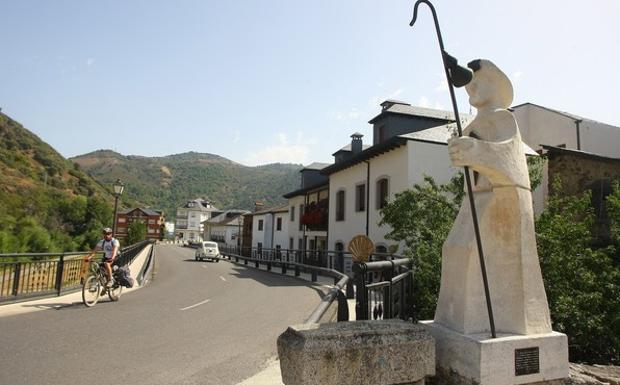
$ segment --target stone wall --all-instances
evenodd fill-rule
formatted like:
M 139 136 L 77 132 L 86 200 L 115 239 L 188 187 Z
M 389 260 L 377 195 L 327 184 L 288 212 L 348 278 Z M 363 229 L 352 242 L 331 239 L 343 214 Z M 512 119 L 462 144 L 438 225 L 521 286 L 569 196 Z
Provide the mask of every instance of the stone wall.
M 539 382 L 530 385 L 620 385 L 620 367 L 616 366 L 588 365 L 570 363 L 570 378 L 564 381 L 560 380 L 553 381 Z M 437 368 L 435 377 L 428 379 L 426 385 L 478 385 L 476 381 L 459 376 L 456 372 L 450 372 Z
M 562 184 L 562 193 L 568 195 L 573 195 L 584 191 L 590 188 L 595 181 L 606 180 L 620 179 L 620 159 L 609 158 L 576 151 L 550 147 L 547 147 L 549 160 L 548 164 L 550 185 L 548 190 L 553 194 L 553 182 L 556 177 L 560 177 Z

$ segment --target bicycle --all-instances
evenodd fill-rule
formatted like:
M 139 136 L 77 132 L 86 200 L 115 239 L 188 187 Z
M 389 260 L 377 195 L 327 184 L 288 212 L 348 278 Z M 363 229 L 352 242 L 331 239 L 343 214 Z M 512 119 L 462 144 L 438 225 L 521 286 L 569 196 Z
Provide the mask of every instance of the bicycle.
M 108 288 L 107 285 L 108 280 L 106 271 L 103 262 L 90 261 L 89 274 L 84 281 L 82 287 L 82 295 L 83 303 L 88 307 L 94 306 L 98 301 L 101 296 L 107 293 L 110 300 L 114 302 L 119 300 L 123 288 L 117 280 L 115 280 L 112 286 Z

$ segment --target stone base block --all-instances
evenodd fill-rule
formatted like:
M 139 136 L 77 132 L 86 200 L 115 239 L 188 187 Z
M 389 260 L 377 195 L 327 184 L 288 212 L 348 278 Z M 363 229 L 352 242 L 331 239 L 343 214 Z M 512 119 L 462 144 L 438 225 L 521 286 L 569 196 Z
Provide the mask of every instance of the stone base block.
M 568 349 L 566 335 L 554 332 L 546 334 L 526 335 L 499 335 L 494 340 L 487 334 L 464 335 L 431 321 L 421 322 L 435 339 L 436 343 L 438 375 L 437 384 L 488 385 L 549 384 L 560 384 L 569 377 Z
M 424 384 L 425 377 L 435 375 L 435 343 L 424 326 L 397 320 L 384 320 L 382 321 L 364 321 L 290 326 L 278 339 L 278 349 L 283 383 L 287 385 L 367 385 Z

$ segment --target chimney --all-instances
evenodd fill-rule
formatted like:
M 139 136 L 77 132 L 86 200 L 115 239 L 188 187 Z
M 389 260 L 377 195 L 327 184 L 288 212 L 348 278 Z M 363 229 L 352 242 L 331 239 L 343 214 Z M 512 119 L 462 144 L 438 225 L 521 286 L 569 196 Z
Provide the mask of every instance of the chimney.
M 363 148 L 363 144 L 362 139 L 363 135 L 358 132 L 357 132 L 351 135 L 352 140 L 351 143 L 351 151 L 353 155 L 357 154 L 361 152 Z
M 262 201 L 255 201 L 254 206 L 254 212 L 258 211 L 262 209 L 264 205 Z

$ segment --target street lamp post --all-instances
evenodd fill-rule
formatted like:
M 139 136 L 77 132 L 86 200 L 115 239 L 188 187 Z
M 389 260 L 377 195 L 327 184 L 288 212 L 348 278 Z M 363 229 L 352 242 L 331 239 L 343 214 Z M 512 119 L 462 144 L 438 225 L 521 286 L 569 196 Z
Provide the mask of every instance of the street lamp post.
M 115 199 L 114 211 L 113 224 L 113 237 L 117 236 L 116 235 L 117 213 L 118 204 L 118 200 L 122 194 L 124 189 L 124 185 L 120 179 L 117 179 L 113 186 Z

